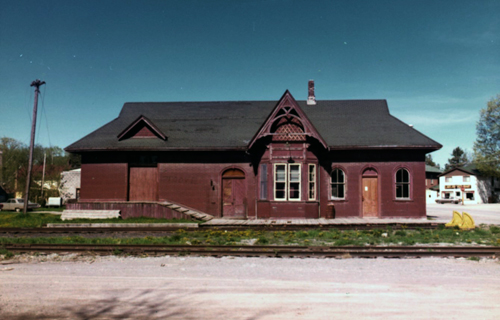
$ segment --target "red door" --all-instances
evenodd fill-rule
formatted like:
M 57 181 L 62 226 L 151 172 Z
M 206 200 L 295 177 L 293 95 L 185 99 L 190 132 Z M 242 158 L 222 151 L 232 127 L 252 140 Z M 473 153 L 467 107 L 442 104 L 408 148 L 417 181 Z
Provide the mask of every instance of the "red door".
M 226 218 L 245 218 L 246 216 L 245 196 L 246 192 L 246 186 L 243 172 L 234 170 L 230 170 L 231 172 L 226 171 L 223 176 L 222 186 L 223 190 L 222 195 L 222 216 Z
M 362 185 L 363 189 L 362 191 L 363 213 L 363 217 L 378 217 L 378 177 L 362 177 L 363 182 Z
M 129 201 L 158 201 L 158 171 L 156 167 L 131 167 L 129 175 Z

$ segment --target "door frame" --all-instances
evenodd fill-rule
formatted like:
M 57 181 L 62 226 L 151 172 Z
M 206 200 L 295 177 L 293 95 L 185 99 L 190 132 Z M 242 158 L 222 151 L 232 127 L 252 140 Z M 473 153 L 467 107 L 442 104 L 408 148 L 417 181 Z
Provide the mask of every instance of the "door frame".
M 235 180 L 245 180 L 244 185 L 245 189 L 244 192 L 244 196 L 242 200 L 244 208 L 244 212 L 242 217 L 233 217 L 236 219 L 247 219 L 248 215 L 247 196 L 247 192 L 246 175 L 244 170 L 238 167 L 229 167 L 231 168 L 226 168 L 221 172 L 220 179 L 221 183 L 220 184 L 221 191 L 220 196 L 220 216 L 224 218 L 224 180 L 234 179 Z M 227 177 L 223 175 L 228 174 Z
M 360 216 L 361 218 L 365 218 L 364 209 L 363 197 L 364 197 L 363 191 L 364 185 L 364 178 L 376 178 L 377 197 L 376 202 L 376 211 L 377 211 L 375 216 L 368 216 L 367 218 L 381 218 L 381 211 L 380 209 L 381 205 L 380 198 L 381 200 L 380 185 L 381 185 L 380 181 L 380 177 L 377 170 L 372 166 L 368 166 L 363 168 L 361 175 L 360 192 L 360 201 L 361 205 Z

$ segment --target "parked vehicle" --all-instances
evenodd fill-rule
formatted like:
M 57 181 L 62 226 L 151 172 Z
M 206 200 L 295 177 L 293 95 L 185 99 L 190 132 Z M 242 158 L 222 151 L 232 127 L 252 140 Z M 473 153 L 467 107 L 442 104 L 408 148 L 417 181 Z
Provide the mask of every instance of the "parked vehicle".
M 462 201 L 463 200 L 459 198 L 455 198 L 451 197 L 452 198 L 444 198 L 436 199 L 436 203 L 440 204 L 449 203 L 460 204 Z
M 0 204 L 1 205 L 3 205 L 3 210 L 21 212 L 24 208 L 24 199 L 18 198 L 13 198 L 11 199 L 10 199 L 6 202 Z M 40 207 L 40 205 L 35 203 L 29 202 L 28 203 L 28 210 L 30 210 L 35 209 Z

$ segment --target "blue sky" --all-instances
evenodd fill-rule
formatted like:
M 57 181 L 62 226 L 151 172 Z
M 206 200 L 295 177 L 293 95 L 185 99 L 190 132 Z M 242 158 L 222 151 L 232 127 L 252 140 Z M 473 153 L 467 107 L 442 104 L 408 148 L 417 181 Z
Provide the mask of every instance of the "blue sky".
M 443 145 L 443 149 L 431 155 L 443 166 L 455 146 L 472 151 L 479 111 L 493 97 L 500 92 L 500 0 L 460 1 L 406 1 L 336 1 L 246 0 L 114 1 L 105 0 L 67 1 L 20 1 L 0 0 L 0 137 L 7 136 L 29 143 L 30 125 L 34 94 L 30 84 L 35 79 L 45 80 L 39 107 L 37 144 L 65 147 L 118 116 L 124 102 L 139 101 L 278 100 L 287 88 L 297 100 L 306 100 L 308 79 L 315 79 L 317 99 L 387 99 L 392 114 Z

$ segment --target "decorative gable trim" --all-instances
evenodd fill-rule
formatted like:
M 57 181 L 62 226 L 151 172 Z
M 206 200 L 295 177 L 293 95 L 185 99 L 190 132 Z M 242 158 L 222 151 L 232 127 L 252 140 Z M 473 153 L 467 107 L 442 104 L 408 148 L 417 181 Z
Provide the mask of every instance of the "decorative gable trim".
M 317 131 L 298 104 L 289 91 L 287 89 L 274 109 L 268 117 L 257 133 L 248 144 L 248 149 L 250 149 L 258 139 L 270 136 L 283 136 L 283 134 L 288 134 L 291 140 L 299 141 L 301 138 L 294 139 L 291 137 L 295 136 L 304 138 L 308 136 L 316 139 L 328 150 L 328 146 L 325 141 Z M 293 130 L 294 125 L 295 127 L 300 129 Z
M 167 137 L 152 121 L 145 117 L 146 116 L 141 115 L 118 135 L 117 137 L 119 141 L 130 138 L 159 138 L 166 141 Z

